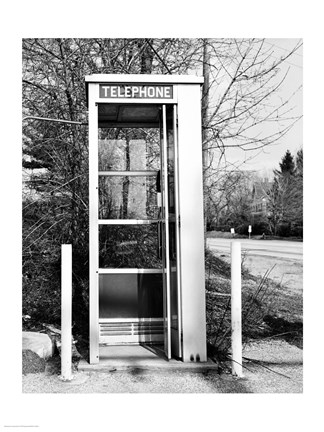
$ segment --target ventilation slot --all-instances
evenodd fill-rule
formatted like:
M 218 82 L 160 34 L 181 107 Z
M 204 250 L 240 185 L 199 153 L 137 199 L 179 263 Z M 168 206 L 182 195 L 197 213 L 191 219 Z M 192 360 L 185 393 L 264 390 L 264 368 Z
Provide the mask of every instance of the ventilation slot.
M 111 321 L 99 322 L 100 336 L 99 342 L 102 343 L 109 344 L 151 342 L 163 341 L 163 319 L 156 319 L 152 321 L 147 320 L 143 321 Z

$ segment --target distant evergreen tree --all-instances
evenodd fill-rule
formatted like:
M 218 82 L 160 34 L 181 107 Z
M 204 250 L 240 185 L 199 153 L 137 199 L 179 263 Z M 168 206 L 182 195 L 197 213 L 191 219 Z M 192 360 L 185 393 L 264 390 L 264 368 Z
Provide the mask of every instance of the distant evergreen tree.
M 299 149 L 301 150 L 298 150 L 296 158 L 296 174 L 297 176 L 301 176 L 302 179 L 303 177 L 303 149 Z
M 281 169 L 281 173 L 284 175 L 288 174 L 289 175 L 293 175 L 295 171 L 295 164 L 294 159 L 289 150 L 287 150 L 283 158 L 282 159 L 281 163 L 279 163 L 280 169 Z
M 270 229 L 274 235 L 280 234 L 285 236 L 292 235 L 301 235 L 303 228 L 303 150 L 301 149 L 297 152 L 295 164 L 294 158 L 288 149 L 279 164 L 281 170 L 274 170 L 274 183 L 268 194 L 268 205 L 269 213 L 268 217 Z

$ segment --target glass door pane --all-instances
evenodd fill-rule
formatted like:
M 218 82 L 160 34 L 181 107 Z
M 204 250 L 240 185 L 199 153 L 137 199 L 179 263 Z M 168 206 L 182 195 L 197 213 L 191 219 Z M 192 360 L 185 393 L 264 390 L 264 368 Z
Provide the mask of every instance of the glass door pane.
M 132 175 L 108 175 L 99 177 L 99 219 L 127 219 L 150 220 L 158 218 L 158 207 L 156 185 L 157 174 L 147 175 L 142 174 Z
M 161 166 L 159 123 L 154 127 L 144 127 L 139 120 L 136 127 L 124 126 L 104 127 L 104 117 L 100 120 L 99 112 L 98 159 L 98 206 L 97 210 L 98 222 L 99 286 L 99 316 L 100 342 L 109 344 L 140 343 L 162 344 L 163 340 L 163 278 L 161 246 L 160 211 L 161 205 L 158 201 L 157 184 Z M 101 112 L 110 113 L 107 107 L 101 106 Z M 154 106 L 154 114 L 160 111 Z M 133 107 L 128 107 L 129 112 L 131 113 Z M 118 110 L 123 111 L 119 105 Z M 136 110 L 140 115 L 142 111 Z
M 121 225 L 119 221 L 118 225 L 113 224 L 99 225 L 99 269 L 116 268 L 153 269 L 162 269 L 162 261 L 158 254 L 158 228 L 157 223 Z

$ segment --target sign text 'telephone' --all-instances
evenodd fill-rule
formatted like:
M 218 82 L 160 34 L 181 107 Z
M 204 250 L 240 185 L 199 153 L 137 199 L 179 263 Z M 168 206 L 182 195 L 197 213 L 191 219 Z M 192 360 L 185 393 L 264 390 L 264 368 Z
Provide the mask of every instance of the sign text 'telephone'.
M 173 99 L 173 86 L 167 85 L 121 85 L 117 84 L 113 85 L 99 84 L 99 94 L 100 98 L 129 98 L 152 99 Z

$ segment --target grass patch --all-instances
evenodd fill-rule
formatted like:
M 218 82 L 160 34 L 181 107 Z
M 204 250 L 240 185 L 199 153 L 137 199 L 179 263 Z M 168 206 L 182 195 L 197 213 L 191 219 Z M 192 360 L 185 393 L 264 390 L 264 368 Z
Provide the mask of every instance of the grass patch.
M 271 268 L 261 277 L 252 276 L 242 264 L 242 332 L 243 342 L 271 338 L 280 338 L 302 348 L 303 333 L 302 312 L 302 295 L 287 289 L 282 285 L 275 282 L 271 279 Z M 220 359 L 228 357 L 231 347 L 231 294 L 230 264 L 218 257 L 207 249 L 205 258 L 206 272 L 206 307 L 207 329 L 207 339 L 209 355 Z

